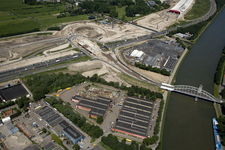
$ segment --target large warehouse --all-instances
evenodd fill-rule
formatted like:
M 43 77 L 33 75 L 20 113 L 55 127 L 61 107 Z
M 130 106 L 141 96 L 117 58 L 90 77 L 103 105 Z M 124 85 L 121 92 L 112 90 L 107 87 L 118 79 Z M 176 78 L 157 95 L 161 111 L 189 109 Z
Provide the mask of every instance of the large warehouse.
M 59 114 L 54 111 L 49 107 L 47 106 L 45 106 L 36 111 L 36 114 L 38 114 L 39 118 L 44 119 L 46 124 L 47 124 L 51 127 L 53 132 L 57 135 L 63 135 L 65 136 L 74 144 L 78 143 L 84 136 L 71 125 L 62 118 Z
M 116 122 L 115 127 L 113 127 L 113 130 L 119 132 L 134 136 L 138 137 L 143 139 L 147 137 L 147 131 L 148 133 L 151 118 L 153 107 L 154 102 L 149 100 L 142 99 L 133 97 L 127 97 L 122 107 Z
M 140 58 L 139 59 L 144 55 L 144 52 L 142 51 L 138 51 L 137 49 L 133 51 L 130 55 L 130 57 Z
M 25 88 L 24 88 L 22 84 L 16 84 L 18 85 L 11 86 L 0 90 L 0 103 L 5 101 L 14 100 L 19 97 L 23 95 L 27 95 L 29 94 Z
M 95 101 L 95 99 L 91 99 L 84 97 L 76 96 L 74 97 L 73 98 L 73 99 L 79 101 L 77 105 L 76 104 L 76 108 L 80 108 L 81 109 L 90 111 L 88 115 L 94 118 L 97 118 L 97 116 L 103 116 L 103 118 L 105 117 L 106 113 L 106 112 L 109 108 L 109 106 L 112 100 L 108 98 L 102 97 L 99 96 Z

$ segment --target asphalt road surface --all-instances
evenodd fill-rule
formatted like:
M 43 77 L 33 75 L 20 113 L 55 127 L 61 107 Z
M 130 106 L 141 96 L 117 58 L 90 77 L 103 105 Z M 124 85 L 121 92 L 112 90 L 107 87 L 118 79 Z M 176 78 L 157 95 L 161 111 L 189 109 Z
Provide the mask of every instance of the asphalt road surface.
M 57 64 L 57 63 L 64 62 L 74 59 L 76 59 L 80 57 L 86 55 L 82 53 L 84 52 L 79 52 L 81 53 L 77 53 L 73 55 L 68 55 L 54 59 L 48 60 L 49 61 L 40 60 L 40 63 L 36 63 L 32 65 L 22 67 L 18 68 L 15 68 L 11 70 L 3 71 L 5 72 L 0 72 L 0 81 L 4 81 L 9 79 L 9 78 L 13 76 L 20 75 L 23 73 L 33 70 L 38 69 L 45 67 L 46 67 Z

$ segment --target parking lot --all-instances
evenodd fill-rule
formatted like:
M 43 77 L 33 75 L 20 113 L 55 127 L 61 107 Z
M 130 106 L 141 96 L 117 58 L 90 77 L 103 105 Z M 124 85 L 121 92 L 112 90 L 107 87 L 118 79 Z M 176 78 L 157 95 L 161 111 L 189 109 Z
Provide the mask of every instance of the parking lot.
M 21 124 L 22 122 L 34 136 L 32 139 L 34 141 L 39 145 L 42 146 L 42 147 L 50 142 L 51 142 L 51 135 L 48 135 L 48 133 L 41 133 L 41 129 L 44 128 L 45 128 L 49 131 L 52 131 L 48 129 L 44 121 L 40 121 L 36 113 L 34 112 L 36 111 L 35 108 L 36 107 L 40 105 L 40 106 L 44 106 L 45 104 L 41 102 L 36 102 L 38 103 L 32 103 L 31 107 L 29 111 L 29 114 L 30 116 L 25 117 L 25 114 L 22 113 L 22 115 L 18 117 L 13 120 L 16 124 L 20 122 Z M 34 121 L 37 125 L 35 128 L 33 125 Z

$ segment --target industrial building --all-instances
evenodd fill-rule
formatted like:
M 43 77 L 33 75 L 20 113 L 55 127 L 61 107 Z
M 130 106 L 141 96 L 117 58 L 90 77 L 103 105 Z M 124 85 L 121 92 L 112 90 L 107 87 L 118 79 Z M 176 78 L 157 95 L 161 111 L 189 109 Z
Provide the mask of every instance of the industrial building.
M 119 114 L 115 125 L 112 129 L 115 131 L 138 137 L 143 139 L 147 137 L 147 132 L 148 132 L 153 109 L 154 103 L 153 101 L 143 99 L 132 97 L 127 97 L 123 105 Z
M 94 118 L 97 118 L 97 116 L 103 116 L 103 120 L 106 114 L 106 112 L 109 108 L 109 106 L 112 100 L 108 98 L 102 97 L 99 96 L 97 99 L 92 99 L 84 97 L 80 97 L 78 96 L 75 98 L 79 100 L 76 101 L 79 101 L 77 105 L 76 104 L 76 108 L 87 110 L 89 111 L 89 114 L 88 115 Z
M 153 67 L 156 67 L 160 65 L 161 64 L 157 65 L 157 63 L 159 63 L 161 58 L 162 58 L 160 54 L 150 53 L 144 61 L 144 63 L 146 66 L 150 66 L 149 65 Z
M 48 150 L 52 149 L 55 145 L 54 146 L 53 142 L 51 142 L 47 144 L 43 147 L 45 149 L 43 150 Z
M 164 65 L 164 66 L 162 67 L 168 71 L 172 72 L 173 69 L 176 64 L 177 60 L 173 58 L 172 58 L 169 56 Z
M 0 103 L 11 100 L 17 100 L 15 99 L 23 95 L 27 95 L 29 94 L 25 88 L 24 89 L 23 85 L 19 84 L 5 88 L 1 89 L 0 92 Z
M 137 54 L 137 49 L 141 49 L 141 50 L 144 54 L 142 58 L 143 59 L 138 59 L 141 61 L 135 61 L 147 65 L 145 66 L 149 66 L 156 67 L 161 69 L 165 69 L 168 71 L 172 72 L 172 71 L 176 64 L 178 56 L 179 56 L 183 53 L 184 49 L 181 47 L 176 46 L 172 45 L 167 42 L 158 40 L 152 40 L 150 41 L 133 47 L 131 48 L 135 50 L 129 55 L 132 56 L 136 54 Z M 132 50 L 128 49 L 126 50 L 124 54 L 127 59 L 130 59 L 130 57 L 127 57 L 127 54 Z
M 77 131 L 73 126 L 68 123 L 57 113 L 53 111 L 50 107 L 46 106 L 43 107 L 36 111 L 36 114 L 40 117 L 38 118 L 44 119 L 46 124 L 47 124 L 52 128 L 51 130 L 58 136 L 62 135 L 66 136 L 69 140 L 75 144 L 81 140 L 84 136 Z M 48 149 L 47 147 L 46 149 Z
M 143 57 L 144 53 L 143 51 L 138 51 L 137 49 L 133 51 L 130 55 L 130 57 L 134 57 L 140 59 Z
M 34 145 L 30 145 L 27 147 L 22 150 L 41 150 L 41 148 L 39 148 L 36 144 Z
M 63 135 L 65 136 L 74 144 L 78 143 L 83 137 L 81 133 L 80 133 L 71 125 L 64 120 L 63 121 L 59 123 L 56 127 L 57 127 L 57 132 L 55 127 L 54 129 L 53 127 L 53 132 L 57 134 L 59 137 L 59 135 Z
M 11 135 L 17 132 L 18 131 L 20 130 L 11 123 L 7 125 L 7 127 L 9 131 L 9 132 Z
M 16 126 L 27 136 L 30 140 L 33 136 L 34 138 L 34 134 L 32 134 L 22 123 L 17 123 Z
M 54 127 L 55 126 L 62 121 L 63 121 L 63 118 L 58 114 L 53 111 L 50 107 L 46 106 L 45 106 L 41 108 L 36 111 L 36 115 L 37 113 L 40 119 L 44 119 L 46 124 L 47 124 L 51 127 Z

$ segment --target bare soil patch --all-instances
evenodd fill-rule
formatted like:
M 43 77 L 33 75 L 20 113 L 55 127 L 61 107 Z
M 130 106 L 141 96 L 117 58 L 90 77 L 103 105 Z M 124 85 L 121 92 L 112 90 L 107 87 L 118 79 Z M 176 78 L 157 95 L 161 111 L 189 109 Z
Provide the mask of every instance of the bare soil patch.
M 97 60 L 93 60 L 95 61 L 90 61 L 77 63 L 72 65 L 68 67 L 69 70 L 74 71 L 81 72 L 90 71 L 90 70 L 102 68 L 103 66 L 102 62 Z

